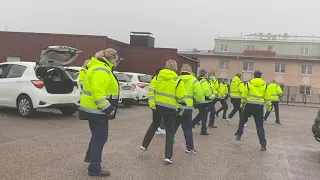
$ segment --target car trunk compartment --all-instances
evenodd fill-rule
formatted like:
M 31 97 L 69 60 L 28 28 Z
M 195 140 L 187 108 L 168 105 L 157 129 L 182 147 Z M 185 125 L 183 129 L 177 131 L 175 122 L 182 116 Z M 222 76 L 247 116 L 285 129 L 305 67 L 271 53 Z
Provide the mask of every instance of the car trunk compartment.
M 76 82 L 70 79 L 70 78 L 66 73 L 65 71 L 58 67 L 40 67 L 36 68 L 36 76 L 40 79 L 38 80 L 42 80 L 46 89 L 49 94 L 69 94 L 73 92 L 74 86 L 76 86 Z

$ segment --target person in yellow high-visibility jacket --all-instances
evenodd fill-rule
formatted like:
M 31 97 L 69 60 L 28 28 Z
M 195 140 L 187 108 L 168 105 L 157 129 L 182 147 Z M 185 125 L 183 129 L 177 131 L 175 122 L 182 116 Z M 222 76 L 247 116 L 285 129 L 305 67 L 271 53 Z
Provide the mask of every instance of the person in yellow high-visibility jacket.
M 217 100 L 218 102 L 218 98 L 217 98 L 219 94 L 220 84 L 218 80 L 218 79 L 215 78 L 215 73 L 216 72 L 212 71 L 208 74 L 208 78 L 211 85 L 212 91 L 216 97 L 213 101 L 209 103 L 208 107 L 209 113 L 209 121 L 208 126 L 211 128 L 217 128 L 217 126 L 215 125 L 215 121 L 216 109 L 215 107 Z
M 83 88 L 83 84 L 85 79 L 86 72 L 88 69 L 88 64 L 90 61 L 91 60 L 86 60 L 83 65 L 79 73 L 79 84 L 81 87 L 82 88 Z
M 228 117 L 229 119 L 233 118 L 234 115 L 238 112 L 239 112 L 239 121 L 241 118 L 241 107 L 240 109 L 241 101 L 241 95 L 243 91 L 244 87 L 244 82 L 239 78 L 241 78 L 241 74 L 239 73 L 237 73 L 233 78 L 230 84 L 230 93 L 231 103 L 233 104 L 233 108 L 229 114 Z
M 267 91 L 269 92 L 271 99 L 272 107 L 276 108 L 275 109 L 276 120 L 275 121 L 276 124 L 281 125 L 280 121 L 279 112 L 279 97 L 281 97 L 282 96 L 283 92 L 280 86 L 276 84 L 276 81 L 274 80 L 272 80 L 270 84 L 268 86 Z M 267 119 L 270 114 L 271 113 L 267 111 L 264 117 L 264 121 L 267 121 Z
M 263 125 L 264 125 L 263 121 L 263 117 L 264 105 L 265 103 L 267 106 L 267 111 L 270 112 L 272 107 L 271 104 L 271 100 L 270 95 L 268 90 L 267 92 L 267 83 L 262 79 L 261 78 L 262 72 L 258 71 L 257 69 L 254 73 L 254 78 L 247 83 L 246 87 L 244 87 L 241 97 L 241 108 L 243 108 L 243 113 L 241 118 L 239 122 L 238 131 L 234 134 L 237 136 L 236 138 L 239 142 L 243 133 L 244 125 L 247 122 L 250 115 L 253 115 L 256 124 L 257 132 L 259 139 L 261 147 L 261 151 L 266 151 L 266 146 L 267 142 L 265 138 L 265 133 Z
M 177 62 L 174 60 L 168 60 L 164 69 L 160 70 L 159 74 L 157 75 L 157 79 L 149 90 L 149 95 L 148 100 L 150 108 L 154 111 L 153 120 L 146 133 L 140 148 L 141 150 L 146 151 L 158 128 L 162 119 L 164 120 L 166 131 L 165 158 L 165 163 L 172 164 L 173 162 L 172 158 L 173 154 L 174 131 L 175 125 L 175 119 L 177 111 L 179 104 L 181 105 L 185 104 L 185 99 L 186 91 L 184 86 L 184 82 L 180 79 L 177 73 Z M 154 96 L 150 96 L 153 92 Z
M 222 107 L 217 110 L 216 112 L 216 116 L 219 117 L 219 114 L 222 110 L 223 112 L 223 114 L 222 119 L 227 120 L 225 121 L 229 122 L 229 120 L 226 115 L 228 109 L 228 105 L 226 101 L 228 97 L 228 86 L 226 81 L 228 80 L 224 79 L 220 84 L 220 86 L 218 96 L 218 100 L 221 104 Z

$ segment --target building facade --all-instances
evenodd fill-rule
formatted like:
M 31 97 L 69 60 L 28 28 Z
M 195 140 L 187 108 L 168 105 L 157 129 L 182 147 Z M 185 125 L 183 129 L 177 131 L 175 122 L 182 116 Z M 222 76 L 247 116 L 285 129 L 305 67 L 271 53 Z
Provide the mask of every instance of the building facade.
M 186 56 L 199 60 L 199 64 L 198 69 L 206 69 L 209 71 L 214 71 L 217 78 L 226 78 L 230 79 L 237 73 L 242 73 L 242 78 L 244 81 L 248 81 L 253 77 L 253 73 L 255 70 L 259 70 L 263 72 L 263 78 L 268 82 L 274 79 L 283 87 L 296 87 L 291 89 L 291 93 L 304 95 L 319 94 L 320 92 L 320 38 L 312 36 L 290 36 L 286 34 L 280 35 L 265 34 L 260 33 L 241 37 L 232 37 L 228 38 L 224 37 L 219 37 L 215 39 L 215 45 L 214 50 L 199 51 L 195 49 L 191 51 L 186 51 L 178 52 Z
M 148 47 L 135 46 L 112 39 L 106 36 L 79 35 L 65 34 L 33 33 L 17 32 L 6 32 L 0 31 L 0 62 L 13 61 L 37 61 L 38 58 L 42 49 L 48 46 L 55 45 L 61 45 L 74 47 L 83 51 L 79 56 L 77 61 L 72 65 L 81 66 L 85 60 L 90 59 L 98 50 L 109 48 L 113 48 L 118 51 L 119 55 L 125 59 L 117 68 L 118 71 L 124 71 L 144 73 L 153 75 L 157 69 L 164 67 L 166 60 L 173 59 L 177 61 L 180 68 L 184 64 L 190 64 L 195 73 L 197 69 L 197 61 L 188 57 L 177 53 L 177 49 Z

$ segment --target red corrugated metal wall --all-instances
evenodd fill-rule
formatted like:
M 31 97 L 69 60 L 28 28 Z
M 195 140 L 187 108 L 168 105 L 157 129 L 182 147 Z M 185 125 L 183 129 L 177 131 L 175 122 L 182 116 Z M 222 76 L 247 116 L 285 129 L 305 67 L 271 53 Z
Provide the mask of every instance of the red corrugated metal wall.
M 179 65 L 179 71 L 182 64 L 186 63 L 190 64 L 195 69 L 197 66 L 196 62 L 180 56 L 178 56 L 176 49 L 157 48 L 147 48 L 133 47 L 128 44 L 117 41 L 104 36 L 73 35 L 61 34 L 33 33 L 11 32 L 0 32 L 0 62 L 6 61 L 6 57 L 11 56 L 16 57 L 20 57 L 22 61 L 36 61 L 40 54 L 40 51 L 44 48 L 51 45 L 63 45 L 77 48 L 83 51 L 74 65 L 81 66 L 85 60 L 91 58 L 98 50 L 109 48 L 113 48 L 118 51 L 119 55 L 125 58 L 126 60 L 120 64 L 117 70 L 122 71 L 141 72 L 139 73 L 155 74 L 156 69 L 164 67 L 166 60 L 173 59 L 177 61 Z
M 13 56 L 20 57 L 22 61 L 36 61 L 39 56 L 42 49 L 48 46 L 53 45 L 62 45 L 74 47 L 79 49 L 83 51 L 79 56 L 79 58 L 76 64 L 81 66 L 84 61 L 92 56 L 97 51 L 107 47 L 106 37 L 102 36 L 92 36 L 70 35 L 53 34 L 31 33 L 9 32 L 0 32 L 0 62 L 5 61 L 7 56 Z

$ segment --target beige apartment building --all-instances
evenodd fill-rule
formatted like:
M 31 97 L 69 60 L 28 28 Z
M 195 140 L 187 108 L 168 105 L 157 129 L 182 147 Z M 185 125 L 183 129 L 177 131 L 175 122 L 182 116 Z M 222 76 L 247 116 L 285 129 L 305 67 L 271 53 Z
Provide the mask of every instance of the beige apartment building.
M 310 36 L 291 36 L 287 34 L 279 35 L 258 33 L 249 35 L 237 37 L 219 37 L 215 39 L 215 45 L 214 50 L 210 50 L 200 51 L 196 49 L 189 51 L 181 51 L 180 53 L 184 55 L 199 60 L 198 69 L 204 69 L 215 72 L 217 78 L 227 78 L 231 79 L 236 73 L 243 73 L 243 81 L 248 81 L 253 77 L 253 73 L 255 70 L 259 70 L 263 72 L 263 78 L 269 82 L 274 79 L 283 87 L 294 86 L 294 92 L 291 93 L 307 95 L 320 93 L 320 37 Z

